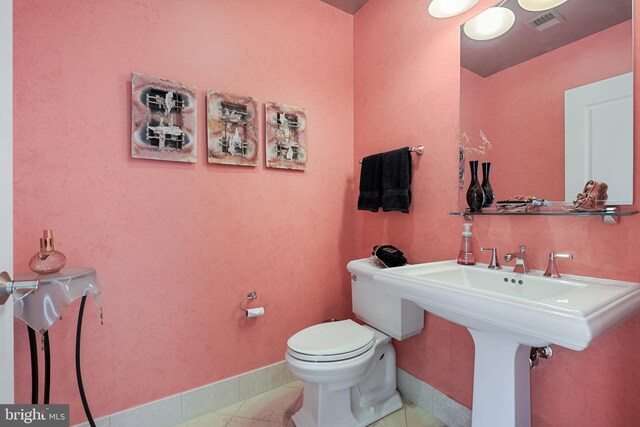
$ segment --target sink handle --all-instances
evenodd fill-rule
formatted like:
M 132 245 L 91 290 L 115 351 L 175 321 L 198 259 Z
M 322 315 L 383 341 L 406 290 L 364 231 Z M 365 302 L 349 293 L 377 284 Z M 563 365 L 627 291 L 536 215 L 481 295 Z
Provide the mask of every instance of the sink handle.
M 573 259 L 573 255 L 569 253 L 549 253 L 549 260 L 548 265 L 544 274 L 545 278 L 546 277 L 560 278 L 561 276 L 558 271 L 556 262 L 556 258 L 565 259 L 569 259 L 569 260 Z
M 486 252 L 490 251 L 491 253 L 491 258 L 490 262 L 488 266 L 489 269 L 500 270 L 503 268 L 499 265 L 497 254 L 497 248 L 493 247 L 494 248 L 487 248 L 481 247 L 480 251 Z

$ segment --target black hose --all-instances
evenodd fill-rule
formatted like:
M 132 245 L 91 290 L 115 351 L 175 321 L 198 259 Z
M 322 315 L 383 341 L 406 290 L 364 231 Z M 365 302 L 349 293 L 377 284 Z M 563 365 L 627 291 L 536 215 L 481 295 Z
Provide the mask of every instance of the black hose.
M 48 331 L 43 332 L 44 361 L 44 389 L 43 404 L 49 404 L 50 392 L 50 369 L 51 365 L 50 358 L 50 345 Z
M 76 372 L 78 385 L 80 394 L 82 401 L 83 407 L 89 423 L 91 427 L 97 427 L 92 417 L 88 404 L 83 386 L 81 373 L 80 354 L 81 333 L 83 316 L 86 299 L 86 295 L 84 295 L 81 300 L 80 310 L 79 311 L 77 328 L 76 339 Z
M 37 349 L 36 334 L 35 330 L 28 326 L 28 335 L 29 339 L 31 362 L 32 389 L 32 393 L 31 404 L 38 404 L 39 385 L 38 370 L 38 360 Z

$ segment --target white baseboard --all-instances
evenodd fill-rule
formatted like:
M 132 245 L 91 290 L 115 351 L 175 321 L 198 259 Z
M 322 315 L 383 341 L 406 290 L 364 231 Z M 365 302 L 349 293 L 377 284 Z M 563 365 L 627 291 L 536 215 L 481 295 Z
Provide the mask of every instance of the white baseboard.
M 282 386 L 296 380 L 287 368 L 286 361 L 277 363 L 171 396 L 118 412 L 95 420 L 97 427 L 135 427 L 140 426 L 171 427 L 201 415 L 221 409 L 259 394 Z M 450 427 L 471 427 L 471 411 L 459 403 L 398 367 L 397 372 L 397 387 L 401 394 Z M 88 421 L 73 427 L 89 427 Z
M 471 410 L 437 390 L 428 384 L 408 373 L 400 368 L 397 368 L 397 388 L 401 394 L 450 427 L 471 427 Z
M 256 395 L 284 385 L 295 380 L 286 367 L 286 361 L 277 363 L 194 389 L 145 404 L 127 409 L 95 420 L 97 427 L 136 427 L 141 426 L 170 427 L 201 415 L 218 410 Z M 73 427 L 89 427 L 89 422 L 84 422 Z

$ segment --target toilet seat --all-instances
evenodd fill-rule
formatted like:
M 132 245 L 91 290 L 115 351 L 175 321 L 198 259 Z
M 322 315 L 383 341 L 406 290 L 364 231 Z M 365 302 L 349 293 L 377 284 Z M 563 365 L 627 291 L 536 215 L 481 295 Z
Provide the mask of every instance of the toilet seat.
M 346 360 L 362 355 L 371 349 L 375 343 L 375 335 L 373 331 L 350 320 L 324 323 L 306 328 L 292 336 L 288 341 L 288 353 L 293 357 L 300 360 L 314 362 L 332 362 Z

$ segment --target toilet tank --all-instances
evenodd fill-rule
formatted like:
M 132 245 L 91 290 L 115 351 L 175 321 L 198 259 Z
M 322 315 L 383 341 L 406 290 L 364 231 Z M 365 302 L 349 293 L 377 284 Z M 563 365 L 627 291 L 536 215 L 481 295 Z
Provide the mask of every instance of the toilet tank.
M 352 298 L 352 309 L 357 318 L 369 325 L 398 340 L 402 340 L 421 332 L 424 324 L 424 310 L 412 302 L 386 292 L 384 288 L 374 283 L 373 275 L 382 268 L 368 258 L 348 262 L 347 268 L 351 274 Z

